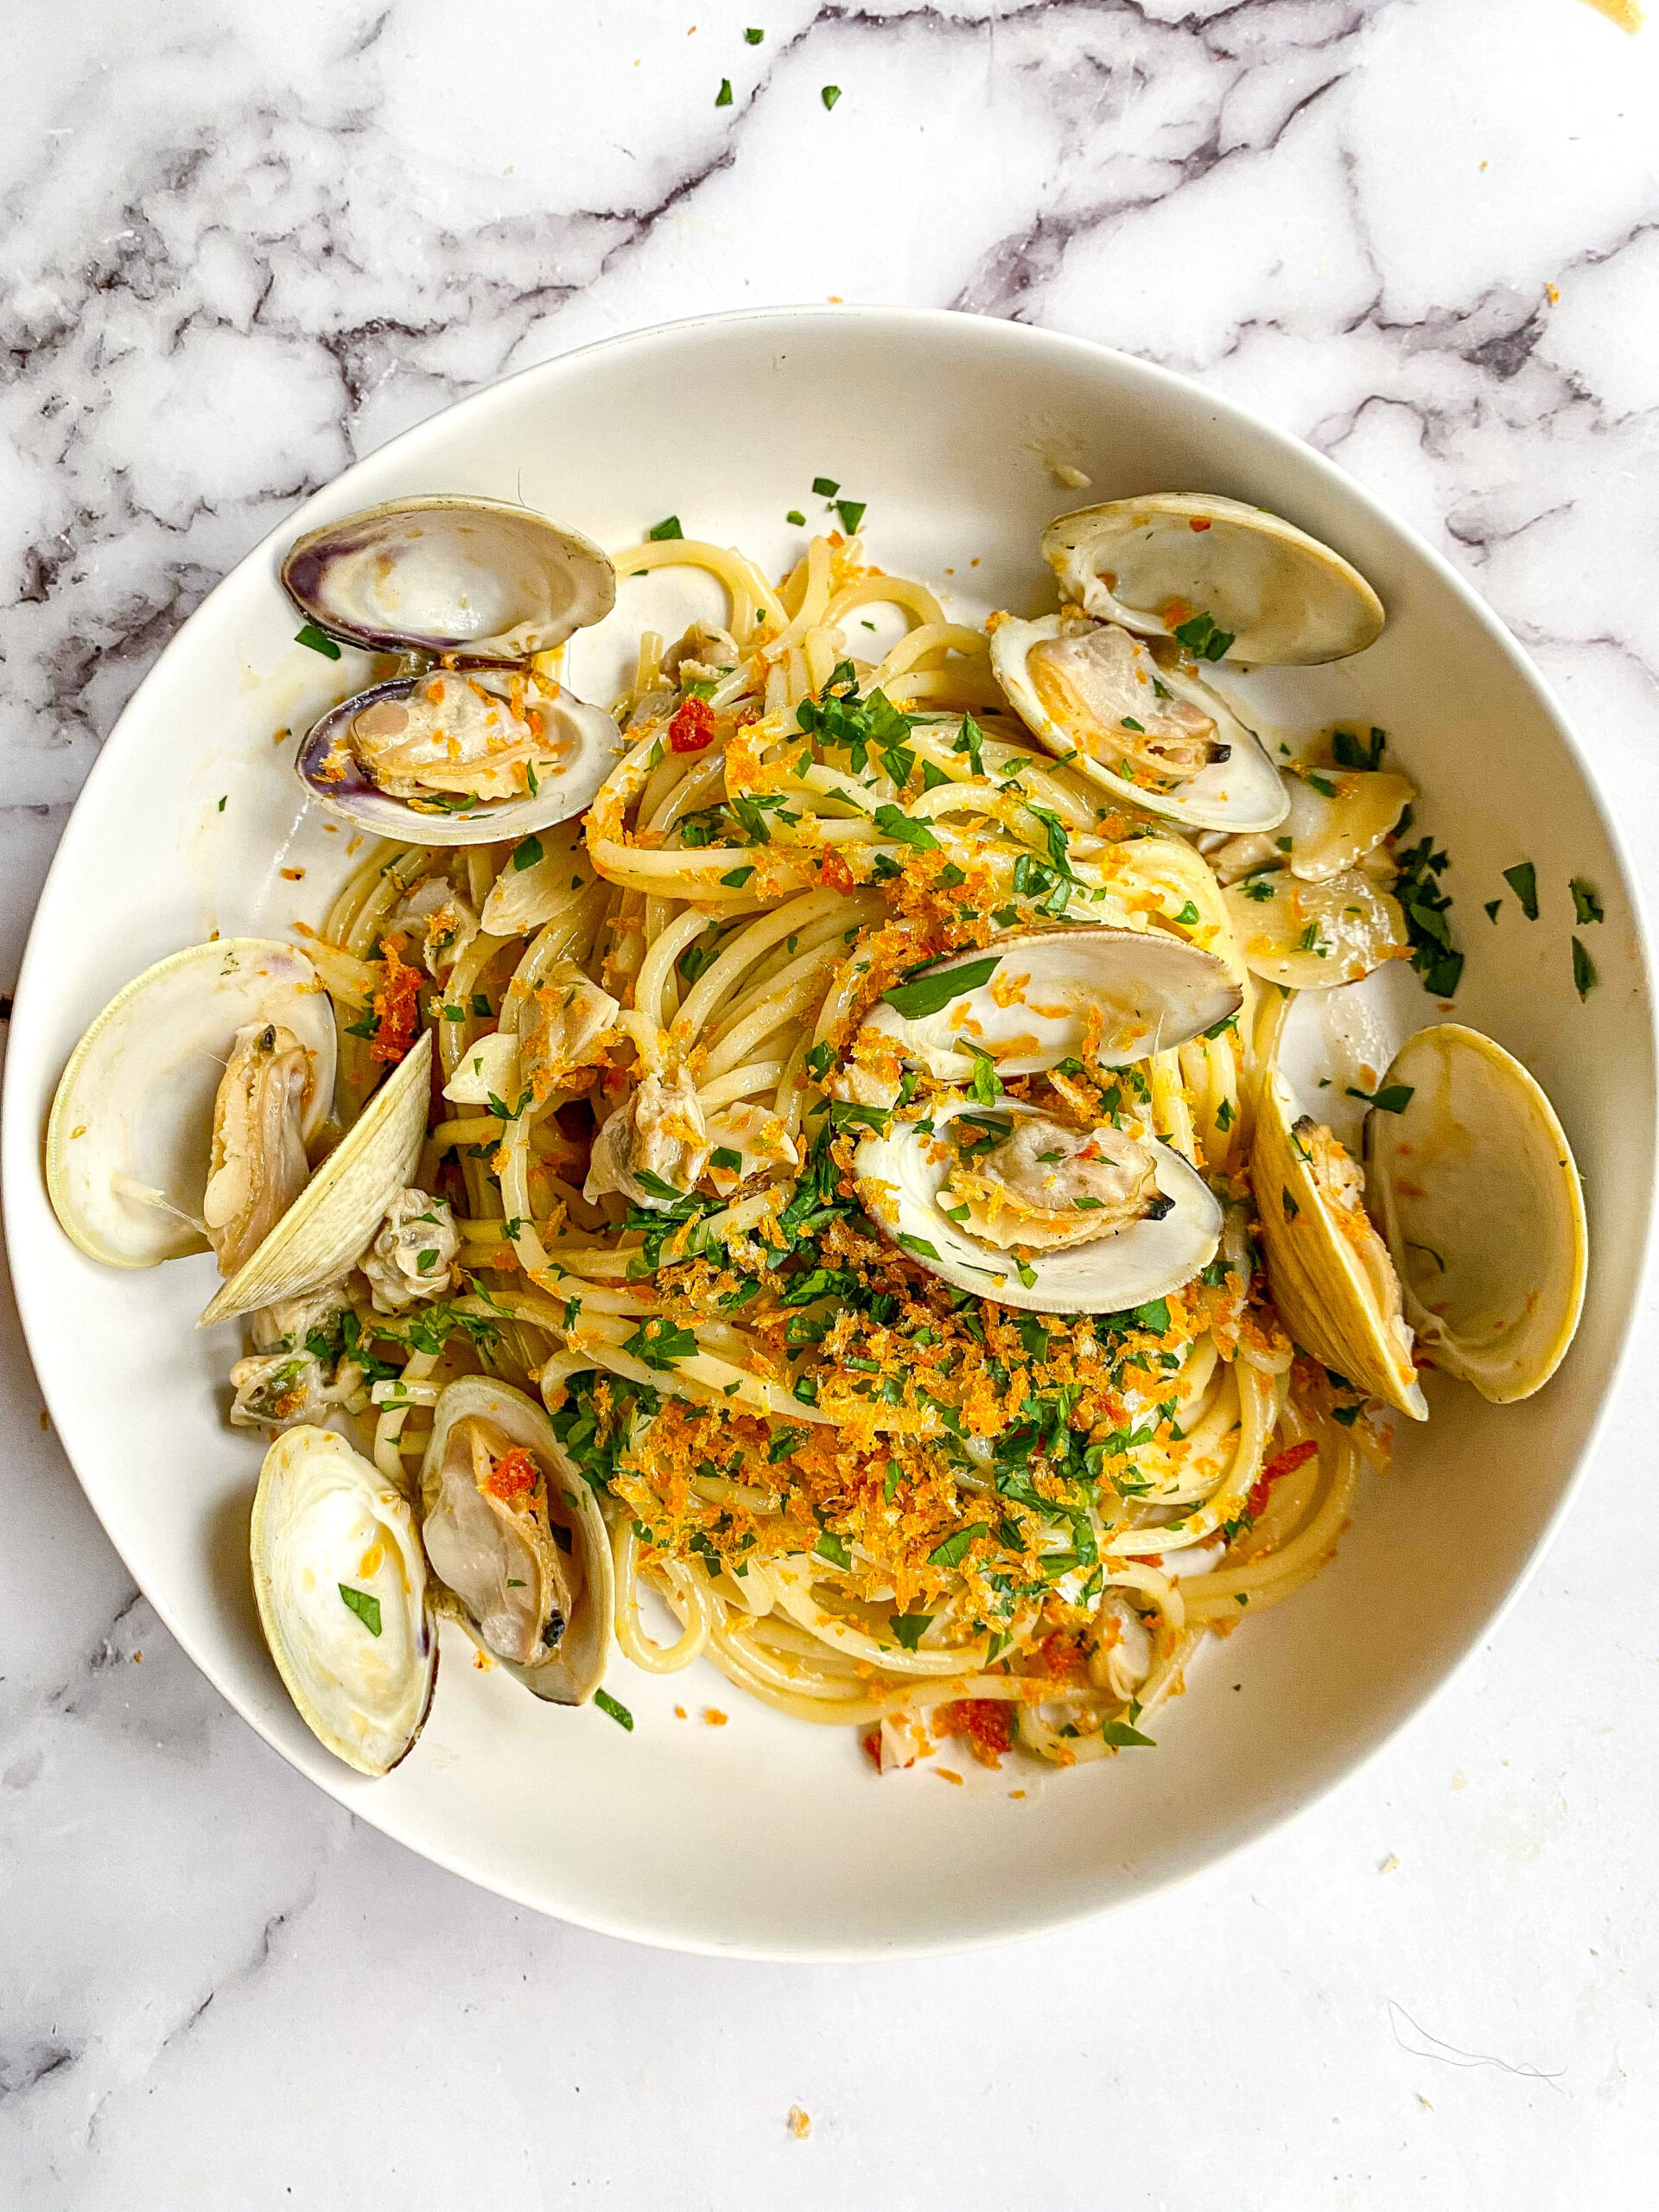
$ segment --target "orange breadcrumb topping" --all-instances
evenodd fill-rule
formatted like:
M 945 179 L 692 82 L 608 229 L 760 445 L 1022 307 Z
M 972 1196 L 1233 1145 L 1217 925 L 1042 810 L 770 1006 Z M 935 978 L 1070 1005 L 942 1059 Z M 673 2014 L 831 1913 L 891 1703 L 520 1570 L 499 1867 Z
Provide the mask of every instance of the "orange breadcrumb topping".
M 394 1065 L 401 1061 L 413 1044 L 419 1017 L 420 971 L 405 964 L 400 957 L 407 940 L 395 934 L 385 939 L 382 947 L 383 984 L 372 994 L 372 1007 L 378 1024 L 369 1050 L 372 1059 Z
M 524 1506 L 535 1489 L 540 1471 L 534 1456 L 524 1447 L 514 1447 L 495 1464 L 487 1478 L 486 1487 L 494 1497 L 516 1508 Z

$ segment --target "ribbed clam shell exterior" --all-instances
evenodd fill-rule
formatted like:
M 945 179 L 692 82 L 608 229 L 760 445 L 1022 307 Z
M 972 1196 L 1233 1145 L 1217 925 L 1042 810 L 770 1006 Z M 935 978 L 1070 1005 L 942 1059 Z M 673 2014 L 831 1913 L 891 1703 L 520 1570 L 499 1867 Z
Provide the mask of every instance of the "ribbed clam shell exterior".
M 203 1327 L 283 1300 L 306 1294 L 339 1278 L 362 1256 L 397 1192 L 412 1183 L 428 1127 L 432 1046 L 430 1033 L 425 1031 L 242 1268 L 216 1294 L 198 1319 Z
M 1294 1132 L 1294 1106 L 1281 1077 L 1270 1070 L 1264 1076 L 1259 1096 L 1251 1160 L 1253 1190 L 1274 1301 L 1293 1339 L 1313 1357 L 1362 1390 L 1415 1419 L 1427 1419 L 1427 1410 L 1409 1356 L 1392 1343 L 1353 1248 L 1334 1218 Z

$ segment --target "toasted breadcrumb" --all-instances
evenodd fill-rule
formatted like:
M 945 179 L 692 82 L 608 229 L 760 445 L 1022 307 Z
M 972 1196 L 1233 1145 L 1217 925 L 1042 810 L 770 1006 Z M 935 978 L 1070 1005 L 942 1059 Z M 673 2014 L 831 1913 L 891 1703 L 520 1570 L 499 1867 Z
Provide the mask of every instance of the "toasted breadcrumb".
M 804 2140 L 810 2135 L 812 2123 L 810 2115 L 800 2105 L 791 2105 L 787 2118 L 789 2131 L 795 2139 Z

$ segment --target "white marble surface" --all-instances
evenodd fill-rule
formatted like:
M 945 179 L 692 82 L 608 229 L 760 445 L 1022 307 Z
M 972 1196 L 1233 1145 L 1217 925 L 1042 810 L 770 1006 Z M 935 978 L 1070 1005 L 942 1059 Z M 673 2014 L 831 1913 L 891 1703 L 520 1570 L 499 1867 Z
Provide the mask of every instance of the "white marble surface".
M 714 307 L 833 297 L 950 304 L 1098 337 L 1197 375 L 1334 454 L 1471 575 L 1560 689 L 1630 828 L 1656 818 L 1659 601 L 1659 30 L 1631 41 L 1574 0 L 1032 0 L 1032 5 L 541 0 L 175 0 L 149 9 L 22 0 L 9 17 L 0 393 L 0 988 L 10 988 L 39 879 L 95 748 L 159 648 L 223 570 L 304 493 L 397 430 L 498 374 L 603 334 Z M 1456 1683 L 1370 1770 L 1285 1834 L 1176 1894 L 1082 1933 L 966 1961 L 830 1971 L 750 1967 L 650 1955 L 537 1921 L 412 1859 L 311 1789 L 263 1746 L 171 1646 L 94 1522 L 54 1443 L 8 1312 L 0 1517 L 0 2203 L 8 2209 L 524 2205 L 1253 2208 L 1649 2205 L 1659 2156 L 1654 1834 L 1659 1809 L 1659 1551 L 1651 1503 L 1659 1337 L 1653 1314 L 1576 1512 L 1530 1588 Z

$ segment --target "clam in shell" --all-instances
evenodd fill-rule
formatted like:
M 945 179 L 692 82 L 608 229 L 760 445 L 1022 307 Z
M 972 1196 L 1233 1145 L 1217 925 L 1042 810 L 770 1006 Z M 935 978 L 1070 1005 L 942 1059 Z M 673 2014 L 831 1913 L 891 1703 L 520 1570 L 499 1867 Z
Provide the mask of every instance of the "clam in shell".
M 1284 819 L 1290 802 L 1275 767 L 1230 704 L 1173 655 L 1156 658 L 1144 642 L 1117 624 L 1098 623 L 1070 609 L 1033 623 L 1002 617 L 991 632 L 990 656 L 994 674 L 1020 718 L 1046 748 L 1120 801 L 1195 830 L 1224 830 L 1236 834 L 1273 829 Z
M 264 1101 L 252 1066 L 247 1102 L 260 1122 L 270 1103 L 276 1151 L 289 1155 L 286 1167 L 273 1161 L 273 1185 L 304 1176 L 303 1147 L 315 1140 L 333 1108 L 337 1038 L 331 1002 L 311 961 L 289 944 L 246 938 L 220 939 L 172 955 L 134 979 L 97 1017 L 71 1058 L 54 1096 L 47 1132 L 46 1171 L 51 1203 L 65 1231 L 88 1256 L 114 1268 L 144 1268 L 208 1247 L 208 1212 L 219 1230 L 244 1209 L 226 1183 L 210 1210 L 207 1195 L 215 1160 L 215 1132 L 225 1135 L 219 1100 L 241 1038 L 245 1062 L 257 1060 L 266 1031 L 272 1033 L 267 1060 L 284 1056 L 282 1101 Z
M 853 1168 L 861 1204 L 883 1231 L 927 1269 L 958 1288 L 1015 1307 L 1044 1312 L 1111 1313 L 1134 1310 L 1182 1287 L 1213 1260 L 1222 1236 L 1223 1211 L 1205 1181 L 1182 1156 L 1155 1138 L 1133 1139 L 1109 1124 L 1094 1130 L 1074 1130 L 1032 1107 L 1005 1098 L 991 1109 L 955 1102 L 933 1108 L 931 1135 L 912 1122 L 895 1121 L 857 1146 Z M 966 1156 L 953 1139 L 964 1133 L 975 1140 Z
M 609 1653 L 613 1600 L 613 1570 L 609 1541 L 594 1493 L 569 1461 L 543 1410 L 516 1389 L 487 1378 L 467 1377 L 450 1384 L 439 1397 L 422 1471 L 423 1541 L 433 1571 L 457 1600 L 477 1641 L 539 1698 L 572 1706 L 587 1701 L 601 1682 Z

